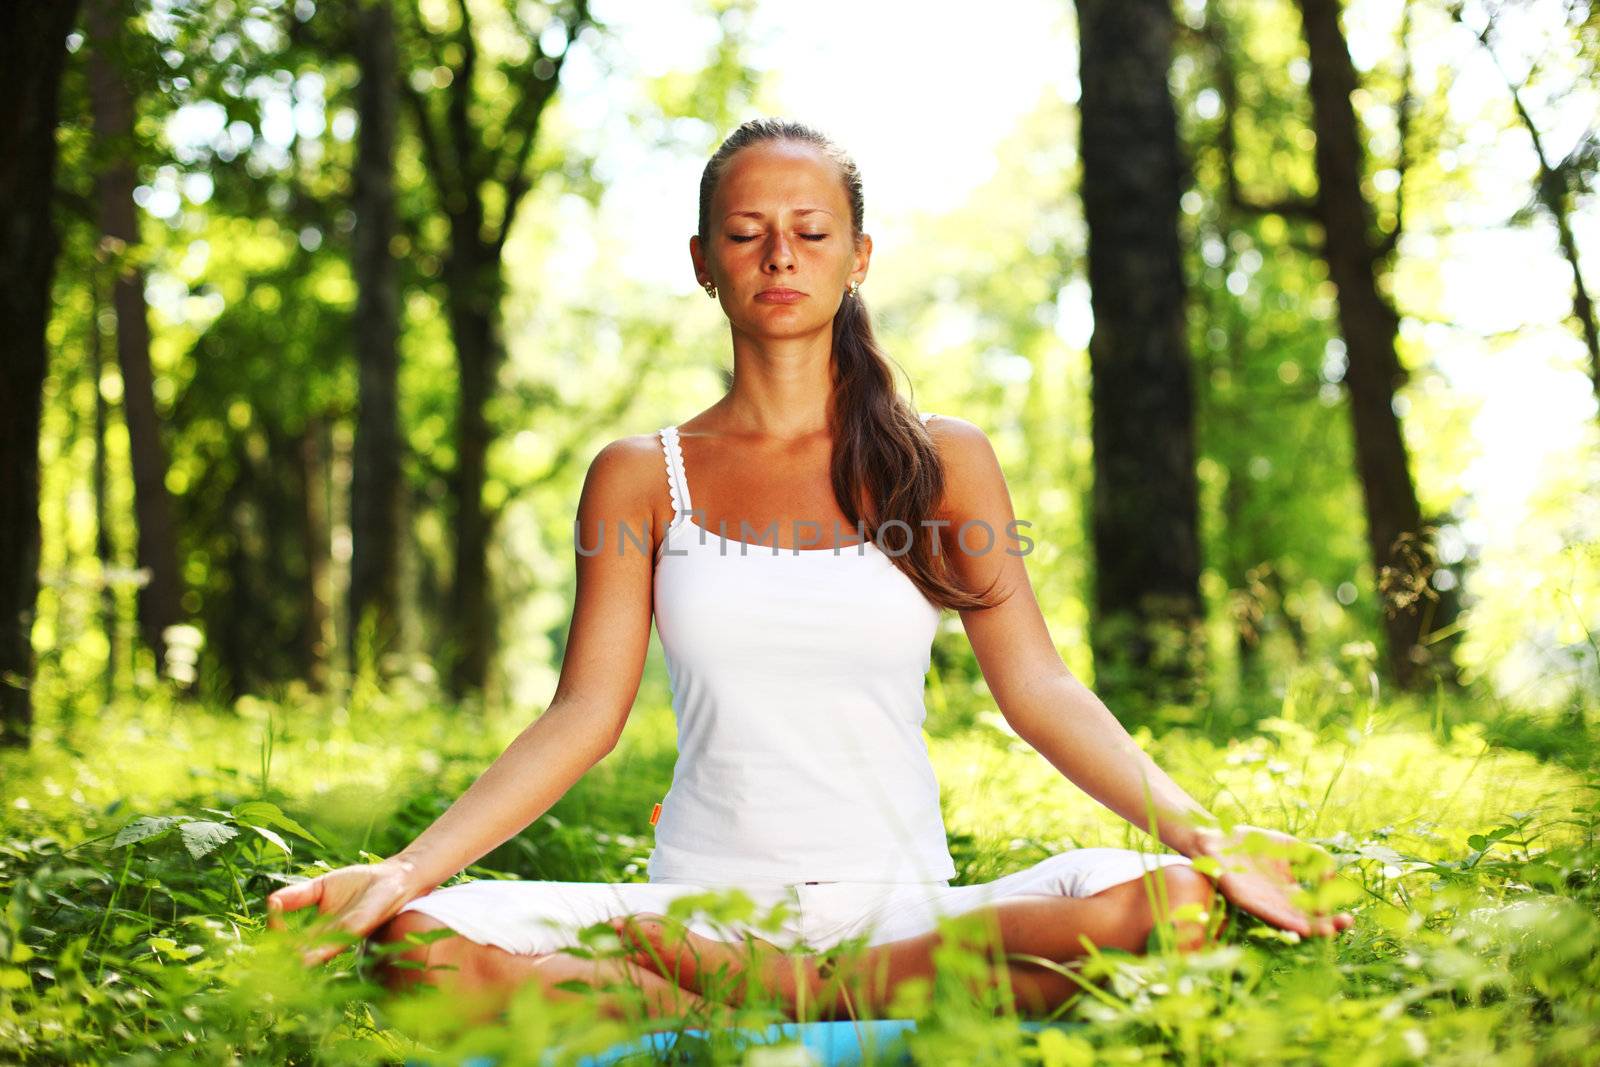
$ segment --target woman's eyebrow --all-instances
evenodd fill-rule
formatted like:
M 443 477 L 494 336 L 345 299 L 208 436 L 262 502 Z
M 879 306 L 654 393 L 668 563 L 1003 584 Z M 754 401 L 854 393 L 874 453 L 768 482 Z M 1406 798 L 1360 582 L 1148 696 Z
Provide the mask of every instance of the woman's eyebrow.
M 759 219 L 766 217 L 762 212 L 751 210 L 729 212 L 726 218 L 741 217 L 749 217 Z M 821 208 L 809 207 L 796 209 L 793 213 L 797 215 L 803 215 L 815 213 L 820 213 L 832 215 L 832 212 Z

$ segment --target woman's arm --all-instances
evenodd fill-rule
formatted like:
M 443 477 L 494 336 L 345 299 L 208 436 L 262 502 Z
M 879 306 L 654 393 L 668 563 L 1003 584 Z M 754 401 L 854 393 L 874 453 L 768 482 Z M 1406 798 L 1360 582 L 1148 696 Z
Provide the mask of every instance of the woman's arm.
M 1349 914 L 1309 917 L 1290 900 L 1295 882 L 1287 856 L 1314 850 L 1281 832 L 1240 825 L 1226 834 L 1216 829 L 1216 820 L 1142 751 L 1100 699 L 1070 673 L 1052 642 L 1026 573 L 1020 546 L 1007 536 L 1014 514 L 1004 478 L 992 446 L 981 429 L 964 420 L 943 416 L 929 425 L 946 466 L 946 493 L 938 518 L 949 521 L 946 550 L 967 587 L 982 590 L 992 583 L 1005 600 L 993 607 L 962 613 L 963 622 L 985 678 L 1008 724 L 1065 776 L 1106 807 L 1147 832 L 1154 820 L 1158 840 L 1184 855 L 1216 858 L 1218 887 L 1232 903 L 1262 919 L 1302 935 L 1333 935 L 1351 926 Z M 976 551 L 985 539 L 974 534 L 972 554 L 961 551 L 957 531 L 968 521 L 986 523 L 995 533 L 995 548 L 984 554 Z
M 1141 829 L 1151 829 L 1149 805 L 1153 805 L 1159 840 L 1181 853 L 1193 856 L 1198 846 L 1196 827 L 1211 821 L 1209 814 L 1146 755 L 1097 696 L 1072 675 L 1054 645 L 1028 580 L 1020 545 L 1006 533 L 1015 517 L 1005 480 L 990 442 L 981 429 L 966 420 L 942 416 L 930 424 L 946 468 L 945 495 L 939 518 L 948 520 L 948 543 L 941 546 L 969 588 L 985 589 L 992 581 L 1005 600 L 992 608 L 962 612 L 963 622 L 981 669 L 1001 711 L 1012 728 L 1068 778 L 1096 800 Z M 974 551 L 963 551 L 956 533 L 965 522 L 986 524 L 995 535 L 992 549 L 978 552 L 987 539 L 976 528 L 967 539 Z
M 653 501 L 667 499 L 663 460 L 656 437 L 640 435 L 608 444 L 591 463 L 582 492 L 576 527 L 577 588 L 569 635 L 557 688 L 546 711 L 532 722 L 444 813 L 404 849 L 380 864 L 344 869 L 279 890 L 269 898 L 269 916 L 315 903 L 323 913 L 337 912 L 333 926 L 364 937 L 410 900 L 425 894 L 542 816 L 581 776 L 615 747 L 637 694 L 647 652 L 652 615 L 653 536 L 660 527 Z
M 591 463 L 580 500 L 575 545 L 577 584 L 573 614 L 557 687 L 550 704 L 448 810 L 394 858 L 418 892 L 427 892 L 537 820 L 618 742 L 638 690 L 647 653 L 652 615 L 652 531 L 657 528 L 651 501 L 667 494 L 662 454 L 655 436 L 640 436 L 607 444 Z M 624 523 L 636 540 L 622 537 Z

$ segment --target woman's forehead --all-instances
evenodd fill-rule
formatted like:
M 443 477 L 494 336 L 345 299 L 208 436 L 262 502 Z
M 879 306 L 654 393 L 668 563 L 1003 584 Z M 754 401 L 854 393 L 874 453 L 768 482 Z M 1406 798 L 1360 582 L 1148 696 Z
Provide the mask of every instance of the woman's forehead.
M 767 207 L 780 204 L 798 213 L 802 210 L 821 211 L 837 214 L 845 201 L 844 186 L 836 164 L 813 149 L 789 150 L 790 146 L 769 146 L 778 150 L 770 151 L 767 144 L 741 150 L 733 156 L 718 185 L 717 194 L 725 215 L 753 212 L 764 214 Z

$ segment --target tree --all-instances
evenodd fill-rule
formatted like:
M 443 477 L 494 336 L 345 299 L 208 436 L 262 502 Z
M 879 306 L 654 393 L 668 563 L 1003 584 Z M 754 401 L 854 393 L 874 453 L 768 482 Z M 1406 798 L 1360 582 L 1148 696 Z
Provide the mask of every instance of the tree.
M 526 59 L 497 67 L 505 87 L 488 103 L 480 95 L 479 47 L 468 0 L 456 0 L 456 25 L 436 35 L 413 9 L 411 22 L 419 75 L 435 88 L 426 91 L 409 79 L 401 81 L 449 234 L 442 272 L 449 326 L 457 358 L 456 462 L 450 486 L 454 508 L 455 560 L 447 623 L 457 646 L 448 678 L 457 695 L 482 688 L 487 677 L 493 634 L 487 558 L 492 528 L 482 497 L 493 430 L 487 410 L 505 352 L 499 317 L 505 286 L 500 258 L 521 201 L 534 183 L 533 156 L 544 111 L 554 99 L 570 44 L 592 21 L 586 0 L 519 8 L 519 20 L 532 10 L 546 16 L 543 26 L 522 26 L 530 43 Z M 490 130 L 480 120 L 484 113 L 503 112 L 503 120 Z
M 361 73 L 358 89 L 359 140 L 355 165 L 355 226 L 352 265 L 359 292 L 354 323 L 354 341 L 359 383 L 351 497 L 352 548 L 349 599 L 351 668 L 355 667 L 363 621 L 370 611 L 375 624 L 374 651 L 386 648 L 395 636 L 399 590 L 398 578 L 401 525 L 401 457 L 405 442 L 399 428 L 397 393 L 400 286 L 391 244 L 397 231 L 394 180 L 394 158 L 399 94 L 394 20 L 389 0 L 376 0 L 361 7 L 354 44 Z
M 137 559 L 149 577 L 138 595 L 138 613 L 142 638 L 155 655 L 158 671 L 165 662 L 165 630 L 182 619 L 182 590 L 172 503 L 166 482 L 169 465 L 155 406 L 145 294 L 145 275 L 135 251 L 142 245 L 135 205 L 134 95 L 128 84 L 130 64 L 122 48 L 126 31 L 121 5 L 112 0 L 87 0 L 88 84 L 99 159 L 95 183 L 102 231 L 116 265 L 111 298 L 115 313 L 117 358 L 123 382 L 124 419 L 128 430 L 138 534 Z
M 1524 99 L 1524 89 L 1507 72 L 1495 48 L 1496 16 L 1489 10 L 1482 27 L 1473 31 L 1504 79 L 1516 114 L 1530 138 L 1539 165 L 1534 198 L 1554 222 L 1559 248 L 1573 275 L 1572 308 L 1589 357 L 1591 380 L 1596 396 L 1600 401 L 1600 323 L 1583 275 L 1573 222 L 1578 194 L 1592 190 L 1596 171 L 1600 169 L 1600 133 L 1590 128 L 1563 159 L 1552 159 L 1540 129 Z M 1460 3 L 1450 7 L 1451 18 L 1465 26 L 1466 22 Z
M 1174 28 L 1169 0 L 1079 0 L 1082 182 L 1094 327 L 1090 343 L 1094 450 L 1093 537 L 1096 562 L 1094 648 L 1097 687 L 1113 692 L 1182 699 L 1190 693 L 1201 662 L 1200 568 L 1191 369 L 1185 321 L 1185 287 L 1177 223 L 1184 170 L 1168 83 Z
M 38 435 L 47 355 L 46 328 L 59 239 L 53 214 L 56 161 L 56 131 L 66 36 L 77 13 L 77 0 L 53 3 L 5 5 L 0 12 L 0 64 L 8 73 L 9 104 L 0 110 L 0 315 L 7 326 L 0 338 L 0 467 L 7 483 L 0 493 L 0 745 L 26 746 L 31 733 L 33 656 L 31 634 L 38 585 L 39 523 Z
M 1378 285 L 1379 266 L 1394 248 L 1402 225 L 1399 219 L 1388 234 L 1377 234 L 1372 210 L 1362 190 L 1364 151 L 1351 96 L 1358 83 L 1340 21 L 1340 0 L 1298 0 L 1310 63 L 1309 88 L 1313 117 L 1318 194 L 1309 208 L 1323 230 L 1323 254 L 1337 292 L 1338 319 L 1348 356 L 1347 381 L 1359 477 L 1365 500 L 1369 547 L 1384 599 L 1383 624 L 1389 669 L 1400 687 L 1415 687 L 1425 680 L 1435 656 L 1423 638 L 1453 620 L 1457 612 L 1454 592 L 1436 592 L 1429 583 L 1433 560 L 1431 531 L 1424 528 L 1399 415 L 1393 407 L 1396 391 L 1406 378 L 1395 347 L 1400 319 Z

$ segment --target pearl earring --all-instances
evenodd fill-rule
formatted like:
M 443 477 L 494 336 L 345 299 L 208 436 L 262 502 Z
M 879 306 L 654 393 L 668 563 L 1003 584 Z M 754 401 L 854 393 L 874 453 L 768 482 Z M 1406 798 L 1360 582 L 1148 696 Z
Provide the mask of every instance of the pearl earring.
M 716 286 L 712 283 L 704 283 L 704 288 L 709 298 L 715 298 L 717 294 Z
M 860 283 L 858 282 L 852 281 L 849 286 L 849 295 L 854 298 L 859 298 Z

